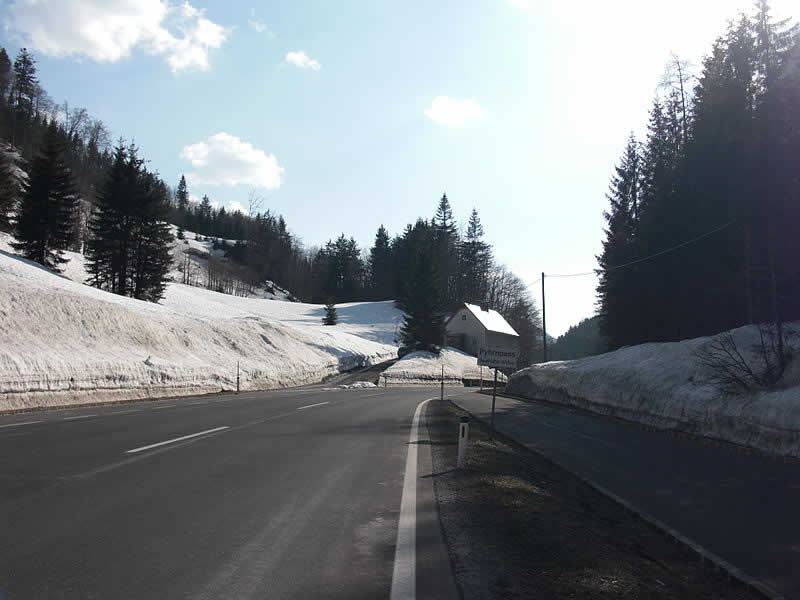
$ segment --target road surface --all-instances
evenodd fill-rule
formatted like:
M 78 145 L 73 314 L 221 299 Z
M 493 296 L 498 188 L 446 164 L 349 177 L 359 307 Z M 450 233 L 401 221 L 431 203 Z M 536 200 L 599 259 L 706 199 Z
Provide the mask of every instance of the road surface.
M 0 598 L 209 598 L 388 598 L 410 581 L 419 598 L 457 598 L 447 551 L 442 539 L 431 481 L 430 453 L 424 425 L 411 455 L 412 418 L 419 403 L 435 394 L 429 389 L 326 390 L 318 388 L 172 400 L 0 416 Z M 416 472 L 410 494 L 405 460 L 415 454 Z M 402 499 L 404 522 L 398 530 Z
M 743 452 L 728 446 L 646 429 L 614 419 L 551 404 L 498 397 L 495 424 L 499 431 L 619 496 L 788 598 L 800 597 L 800 465 Z M 488 423 L 490 415 L 491 396 L 475 394 L 452 394 L 457 404 Z

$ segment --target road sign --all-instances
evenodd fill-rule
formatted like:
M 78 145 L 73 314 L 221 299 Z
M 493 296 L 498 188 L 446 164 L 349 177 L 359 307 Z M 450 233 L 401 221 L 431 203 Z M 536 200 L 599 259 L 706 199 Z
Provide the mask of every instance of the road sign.
M 478 366 L 484 366 L 500 369 L 516 369 L 518 357 L 518 348 L 510 344 L 508 345 L 500 346 L 480 347 L 478 357 Z

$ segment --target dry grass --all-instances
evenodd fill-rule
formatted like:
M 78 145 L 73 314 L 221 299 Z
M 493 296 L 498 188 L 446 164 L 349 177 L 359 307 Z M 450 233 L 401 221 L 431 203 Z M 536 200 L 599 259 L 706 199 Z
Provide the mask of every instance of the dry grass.
M 435 402 L 428 406 L 427 420 L 433 451 L 435 487 L 445 533 L 463 598 L 675 599 L 712 598 L 741 599 L 758 597 L 743 586 L 699 561 L 698 557 L 566 471 L 542 457 L 505 439 L 490 441 L 483 427 L 473 421 L 465 471 L 455 471 L 455 435 L 458 417 L 466 413 L 448 403 Z

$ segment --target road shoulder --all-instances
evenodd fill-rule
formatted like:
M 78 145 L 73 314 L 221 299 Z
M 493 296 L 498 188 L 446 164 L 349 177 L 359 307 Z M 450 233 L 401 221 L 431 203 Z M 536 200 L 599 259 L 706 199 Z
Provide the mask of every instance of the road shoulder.
M 502 437 L 490 442 L 482 424 L 472 422 L 465 470 L 455 471 L 457 421 L 465 413 L 448 402 L 430 402 L 426 420 L 430 438 L 434 471 L 434 484 L 441 520 L 459 586 L 465 598 L 697 598 L 720 597 L 739 599 L 758 597 L 751 590 L 698 562 L 697 556 L 680 545 L 673 543 L 656 529 L 550 461 Z

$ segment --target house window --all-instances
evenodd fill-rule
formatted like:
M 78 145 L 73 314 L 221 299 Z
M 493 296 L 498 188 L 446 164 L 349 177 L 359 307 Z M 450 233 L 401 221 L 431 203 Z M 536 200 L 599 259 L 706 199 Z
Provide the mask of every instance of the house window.
M 467 318 L 466 314 L 462 314 L 462 320 L 467 320 Z

